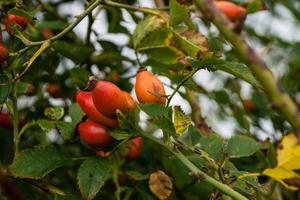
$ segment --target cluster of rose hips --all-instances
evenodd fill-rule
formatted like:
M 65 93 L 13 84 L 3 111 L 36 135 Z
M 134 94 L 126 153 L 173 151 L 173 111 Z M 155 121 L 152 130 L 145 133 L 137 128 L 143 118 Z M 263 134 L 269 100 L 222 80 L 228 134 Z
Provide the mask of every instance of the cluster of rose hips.
M 18 26 L 20 29 L 25 30 L 28 24 L 28 20 L 26 17 L 9 14 L 5 20 L 5 24 L 6 30 L 12 37 L 14 34 L 14 33 L 12 30 L 11 26 Z M 0 64 L 4 63 L 7 59 L 9 55 L 9 51 L 7 47 L 3 44 L 2 31 L 0 27 Z
M 87 144 L 96 148 L 103 148 L 110 147 L 114 144 L 114 140 L 110 133 L 110 130 L 118 127 L 117 112 L 118 110 L 122 112 L 129 112 L 136 107 L 136 103 L 127 91 L 123 91 L 113 83 L 105 81 L 94 81 L 92 91 L 78 91 L 76 95 L 76 100 L 89 119 L 89 120 L 82 122 L 78 126 L 78 131 L 81 139 Z M 140 70 L 137 75 L 135 87 L 136 95 L 140 103 L 148 103 L 165 104 L 166 100 L 164 87 L 160 80 L 151 73 L 145 70 Z M 138 157 L 142 150 L 143 144 L 141 137 L 135 137 L 127 147 L 128 152 L 126 155 L 126 159 L 132 160 Z M 103 156 L 108 156 L 112 153 L 100 150 L 96 152 L 96 155 Z

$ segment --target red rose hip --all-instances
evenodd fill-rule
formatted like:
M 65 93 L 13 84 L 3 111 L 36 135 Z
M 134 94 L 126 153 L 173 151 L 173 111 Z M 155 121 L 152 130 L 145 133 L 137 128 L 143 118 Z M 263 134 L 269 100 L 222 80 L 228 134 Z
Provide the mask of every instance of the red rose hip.
M 91 121 L 87 121 L 79 124 L 78 129 L 81 139 L 87 144 L 92 146 L 99 147 L 106 147 L 111 145 L 113 141 L 113 138 L 111 137 L 107 128 L 95 122 Z
M 98 81 L 95 87 L 92 91 L 92 96 L 94 104 L 100 113 L 101 113 L 108 117 L 114 117 L 116 116 L 116 112 L 117 110 L 126 111 L 128 108 L 128 106 L 126 98 L 122 90 L 114 84 L 110 82 L 104 81 Z
M 130 144 L 127 146 L 128 150 L 128 152 L 126 156 L 127 159 L 130 160 L 135 160 L 140 154 L 142 150 L 143 146 L 143 142 L 141 137 L 137 137 L 137 138 L 132 139 Z

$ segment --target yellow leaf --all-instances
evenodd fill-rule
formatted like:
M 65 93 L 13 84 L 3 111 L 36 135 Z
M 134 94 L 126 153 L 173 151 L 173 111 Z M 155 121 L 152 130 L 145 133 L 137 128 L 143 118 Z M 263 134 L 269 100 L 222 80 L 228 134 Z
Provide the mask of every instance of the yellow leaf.
M 192 123 L 192 122 L 191 118 L 184 114 L 185 113 L 181 110 L 180 106 L 175 106 L 174 109 L 174 122 L 176 133 L 176 134 L 180 136 L 181 135 L 185 132 Z
M 290 133 L 282 138 L 282 140 L 278 146 L 277 149 L 277 166 L 274 168 L 265 169 L 262 174 L 266 175 L 276 180 L 282 184 L 287 188 L 291 190 L 295 190 L 300 189 L 300 177 L 294 170 L 300 169 L 300 144 L 298 144 L 298 140 L 294 133 Z
M 298 179 L 296 180 L 300 181 L 300 176 L 291 170 L 287 170 L 287 169 L 280 167 L 275 167 L 277 168 L 269 169 L 265 169 L 263 172 L 263 174 L 268 176 L 279 182 L 284 185 L 287 189 L 291 190 L 295 190 L 299 189 L 299 185 L 297 188 L 297 185 L 294 186 L 290 184 L 287 183 L 289 182 L 285 180 L 293 180 Z
M 287 169 L 293 170 L 296 169 L 300 169 L 300 145 L 298 144 L 297 137 L 294 135 L 296 134 L 291 133 L 291 134 L 284 136 L 281 142 L 278 146 L 277 151 L 277 165 L 283 167 Z

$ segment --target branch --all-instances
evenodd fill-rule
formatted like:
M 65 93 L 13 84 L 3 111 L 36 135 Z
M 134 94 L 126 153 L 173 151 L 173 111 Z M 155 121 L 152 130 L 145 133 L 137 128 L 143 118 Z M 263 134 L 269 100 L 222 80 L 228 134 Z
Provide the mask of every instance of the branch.
M 160 140 L 148 133 L 145 133 L 142 131 L 139 133 L 144 137 L 151 140 L 156 143 L 160 145 L 171 153 L 187 167 L 190 171 L 190 175 L 192 175 L 198 178 L 199 180 L 204 181 L 210 184 L 218 189 L 224 193 L 237 200 L 248 200 L 248 198 L 244 197 L 244 196 L 237 192 L 227 185 L 211 177 L 201 170 L 185 157 L 181 152 L 175 151 L 170 147 L 165 144 Z
M 218 10 L 214 5 L 213 0 L 194 0 L 195 3 L 198 10 L 202 12 L 206 18 L 213 22 L 226 39 L 233 45 L 235 52 L 244 63 L 249 67 L 252 72 L 260 82 L 264 88 L 267 95 L 272 102 L 274 106 L 278 108 L 282 112 L 286 118 L 294 128 L 300 140 L 300 116 L 298 108 L 295 102 L 291 98 L 280 86 L 277 82 L 272 73 L 264 62 L 255 52 L 248 44 L 243 36 L 236 34 L 233 30 L 233 24 L 227 19 L 225 15 Z

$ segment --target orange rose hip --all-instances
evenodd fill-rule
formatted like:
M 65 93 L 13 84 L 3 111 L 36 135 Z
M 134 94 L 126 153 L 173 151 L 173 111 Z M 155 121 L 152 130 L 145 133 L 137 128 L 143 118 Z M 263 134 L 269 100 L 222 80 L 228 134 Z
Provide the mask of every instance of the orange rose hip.
M 145 70 L 138 72 L 138 73 L 136 77 L 135 90 L 137 98 L 138 99 L 140 103 L 148 103 L 165 104 L 166 100 L 165 94 L 166 95 L 164 87 L 161 81 L 154 75 L 150 72 L 149 72 Z

